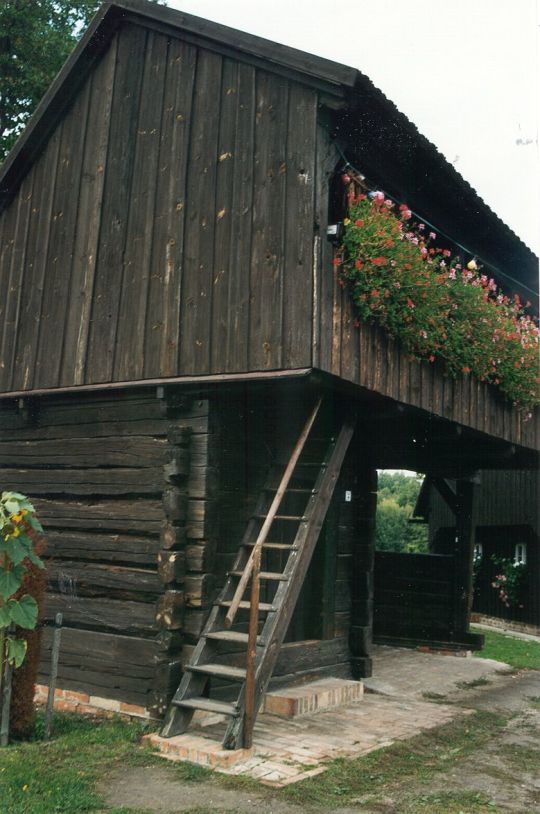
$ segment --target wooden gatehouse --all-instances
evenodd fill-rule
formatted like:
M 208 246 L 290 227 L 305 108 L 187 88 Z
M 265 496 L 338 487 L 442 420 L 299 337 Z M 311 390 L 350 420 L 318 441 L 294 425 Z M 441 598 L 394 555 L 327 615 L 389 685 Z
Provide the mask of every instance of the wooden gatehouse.
M 5 162 L 1 173 L 0 360 L 0 477 L 2 486 L 31 495 L 47 533 L 50 583 L 45 621 L 62 611 L 64 623 L 58 685 L 149 709 L 155 716 L 167 715 L 167 735 L 184 728 L 194 708 L 225 709 L 231 716 L 227 745 L 241 742 L 247 645 L 251 645 L 256 681 L 247 687 L 255 709 L 266 686 L 324 675 L 363 677 L 370 674 L 374 605 L 374 527 L 378 467 L 425 471 L 438 484 L 457 521 L 450 566 L 444 572 L 445 622 L 437 628 L 436 640 L 468 648 L 479 643 L 468 631 L 476 471 L 490 469 L 532 470 L 537 466 L 538 422 L 526 421 L 495 389 L 468 376 L 448 378 L 440 366 L 408 360 L 397 342 L 369 323 L 356 326 L 349 295 L 340 285 L 326 228 L 339 217 L 335 179 L 347 160 L 492 268 L 501 287 L 530 297 L 537 288 L 535 256 L 368 78 L 355 70 L 154 4 L 122 1 L 103 5 Z M 258 616 L 249 613 L 256 597 L 248 586 L 254 551 L 263 553 Z M 41 680 L 46 684 L 50 628 L 45 629 Z M 226 699 L 235 686 L 237 703 Z

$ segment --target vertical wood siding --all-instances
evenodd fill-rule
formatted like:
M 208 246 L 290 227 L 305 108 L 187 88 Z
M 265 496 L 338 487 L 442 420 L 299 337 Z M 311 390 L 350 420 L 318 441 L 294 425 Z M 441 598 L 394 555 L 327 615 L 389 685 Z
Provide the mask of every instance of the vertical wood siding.
M 329 183 L 340 156 L 327 131 L 318 121 L 318 92 L 289 78 L 135 25 L 124 24 L 92 70 L 0 220 L 0 392 L 160 377 L 316 367 L 376 392 L 525 446 L 535 446 L 539 436 L 536 422 L 522 423 L 516 411 L 485 385 L 466 378 L 452 381 L 438 367 L 409 361 L 395 342 L 373 326 L 356 327 L 350 299 L 332 268 L 332 246 L 326 241 Z
M 314 203 L 317 92 L 291 80 L 136 25 L 124 25 L 94 67 L 0 221 L 3 236 L 1 262 L 2 312 L 0 390 L 7 391 L 159 377 L 310 366 L 311 360 L 312 250 Z

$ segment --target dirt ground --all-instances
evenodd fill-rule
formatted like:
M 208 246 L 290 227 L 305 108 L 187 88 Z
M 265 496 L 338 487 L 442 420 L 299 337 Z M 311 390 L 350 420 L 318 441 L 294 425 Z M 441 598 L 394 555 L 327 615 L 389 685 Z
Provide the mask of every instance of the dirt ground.
M 266 814 L 295 814 L 301 811 L 324 811 L 328 814 L 401 814 L 405 812 L 450 812 L 458 814 L 481 811 L 532 813 L 540 812 L 540 672 L 531 670 L 497 675 L 496 680 L 468 688 L 453 686 L 448 682 L 447 671 L 459 660 L 446 659 L 444 703 L 451 703 L 464 709 L 475 709 L 498 713 L 508 719 L 504 728 L 481 750 L 456 763 L 447 771 L 434 771 L 426 788 L 426 778 L 412 779 L 408 777 L 391 782 L 381 795 L 358 798 L 341 808 L 308 807 L 288 802 L 279 791 L 273 792 L 262 787 L 246 789 L 239 780 L 238 787 L 223 787 L 219 780 L 203 778 L 198 782 L 178 781 L 169 766 L 120 769 L 113 772 L 102 791 L 109 806 L 117 810 L 125 806 L 127 812 L 161 812 L 165 814 L 184 812 L 195 814 L 248 814 L 257 810 Z M 453 795 L 462 793 L 462 799 L 490 799 L 488 807 L 465 804 L 463 808 L 445 807 L 445 796 L 451 788 Z M 433 704 L 442 700 L 442 693 L 434 693 Z M 407 690 L 400 686 L 399 691 L 405 699 Z M 415 690 L 409 684 L 411 696 Z

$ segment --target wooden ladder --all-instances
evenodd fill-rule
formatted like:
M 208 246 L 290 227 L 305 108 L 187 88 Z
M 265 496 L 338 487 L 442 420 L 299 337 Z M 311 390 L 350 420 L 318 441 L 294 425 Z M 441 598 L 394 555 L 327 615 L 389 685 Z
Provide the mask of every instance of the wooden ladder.
M 282 476 L 277 466 L 272 468 L 247 527 L 233 567 L 219 596 L 211 609 L 207 622 L 166 715 L 161 735 L 168 738 L 185 732 L 196 709 L 229 715 L 229 722 L 223 742 L 224 748 L 233 749 L 251 746 L 253 728 L 258 709 L 269 682 L 329 506 L 344 458 L 354 431 L 354 420 L 345 418 L 336 437 L 314 437 L 322 402 L 322 397 L 314 407 L 297 441 Z M 232 704 L 206 696 L 210 679 L 217 679 L 237 685 L 237 698 Z M 237 612 L 249 611 L 249 623 L 236 621 Z M 293 506 L 293 510 L 282 508 L 285 501 Z M 249 600 L 244 596 L 250 584 Z M 230 652 L 219 652 L 223 647 Z

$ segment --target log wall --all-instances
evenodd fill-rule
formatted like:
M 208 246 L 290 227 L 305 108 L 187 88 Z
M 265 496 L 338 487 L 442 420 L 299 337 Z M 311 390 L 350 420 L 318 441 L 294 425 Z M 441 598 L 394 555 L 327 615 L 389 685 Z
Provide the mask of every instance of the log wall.
M 59 672 L 59 686 L 150 708 L 159 715 L 180 678 L 182 627 L 192 608 L 200 607 L 201 578 L 187 553 L 205 534 L 207 521 L 204 468 L 197 465 L 208 442 L 208 403 L 202 400 L 186 402 L 166 410 L 153 391 L 137 391 L 112 395 L 42 400 L 31 415 L 21 413 L 14 403 L 5 403 L 0 414 L 0 488 L 20 490 L 32 498 L 46 532 L 49 586 L 44 621 L 50 624 L 59 610 L 63 613 L 64 623 Z M 46 627 L 40 681 L 47 682 L 51 633 Z

